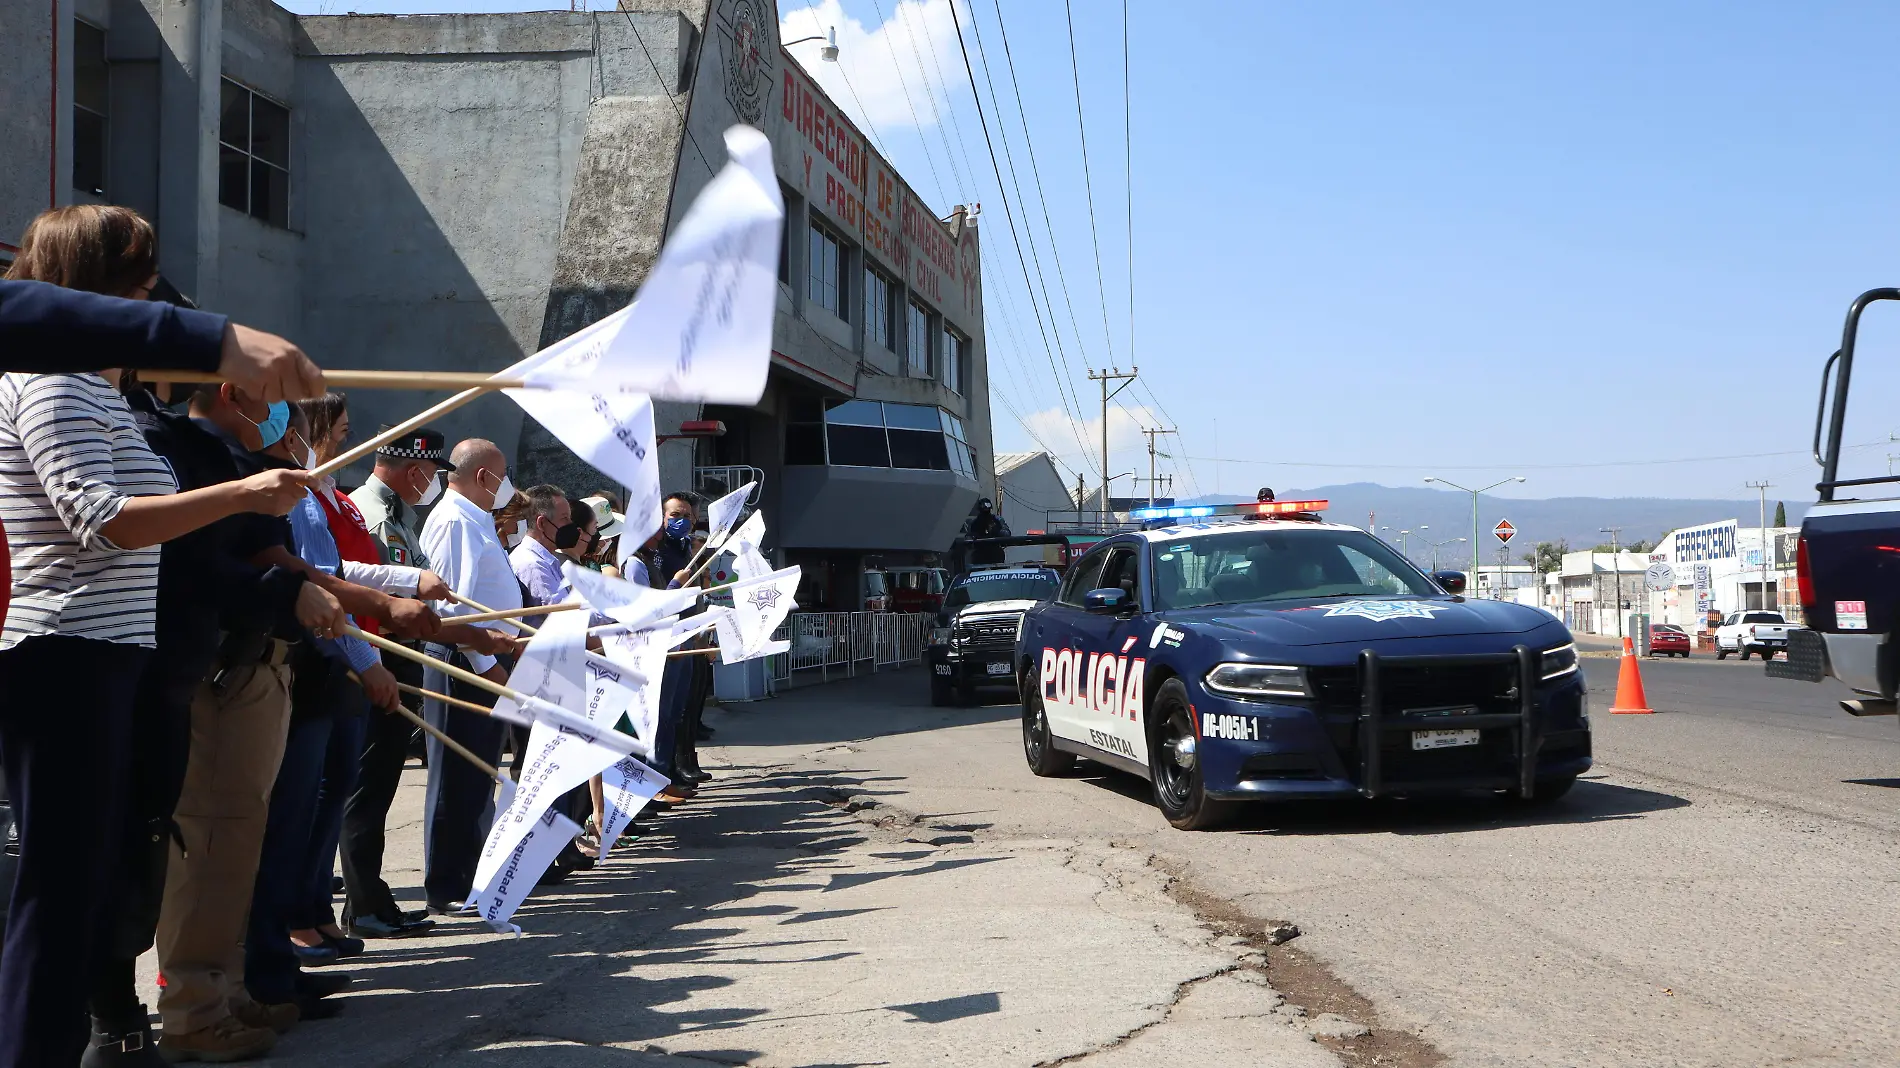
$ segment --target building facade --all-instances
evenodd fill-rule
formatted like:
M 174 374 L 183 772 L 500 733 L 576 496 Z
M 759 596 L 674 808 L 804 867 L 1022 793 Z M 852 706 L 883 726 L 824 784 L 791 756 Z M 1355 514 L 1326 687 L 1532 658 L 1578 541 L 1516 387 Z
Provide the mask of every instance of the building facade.
M 865 565 L 925 560 L 947 548 L 983 487 L 994 484 L 977 220 L 971 212 L 932 210 L 778 44 L 776 9 L 760 0 L 623 0 L 619 12 L 412 16 L 295 16 L 265 0 L 25 0 L 0 6 L 0 137 L 0 259 L 12 251 L 31 216 L 51 205 L 95 200 L 134 206 L 158 227 L 162 274 L 202 305 L 295 339 L 325 366 L 489 371 L 501 368 L 627 304 L 696 194 L 725 162 L 722 130 L 743 121 L 771 137 L 788 212 L 767 393 L 752 407 L 658 404 L 661 438 L 686 419 L 722 420 L 724 437 L 662 441 L 659 466 L 666 486 L 709 490 L 756 478 L 778 559 L 807 567 L 806 605 L 855 608 Z M 552 480 L 577 493 L 612 487 L 502 397 L 472 404 L 439 424 L 449 437 L 488 436 L 512 457 L 520 484 Z M 352 395 L 353 423 L 367 431 L 437 399 L 411 392 Z
M 1663 584 L 1646 592 L 1647 607 L 1653 621 L 1673 623 L 1695 633 L 1713 629 L 1709 620 L 1749 609 L 1779 610 L 1792 622 L 1801 622 L 1801 610 L 1794 580 L 1796 528 L 1743 526 L 1734 518 L 1676 530 L 1664 535 L 1649 558 Z

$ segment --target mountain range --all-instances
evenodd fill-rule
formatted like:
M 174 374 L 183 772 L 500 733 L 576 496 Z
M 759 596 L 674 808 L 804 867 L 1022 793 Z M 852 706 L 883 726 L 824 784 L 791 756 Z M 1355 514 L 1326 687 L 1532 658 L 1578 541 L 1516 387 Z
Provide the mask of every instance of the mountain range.
M 1499 544 L 1490 531 L 1500 519 L 1508 518 L 1517 531 L 1511 543 L 1512 559 L 1539 541 L 1566 541 L 1573 552 L 1612 540 L 1603 528 L 1621 527 L 1620 543 L 1653 542 L 1670 530 L 1734 519 L 1746 528 L 1759 523 L 1760 504 L 1756 499 L 1714 499 L 1563 497 L 1538 499 L 1483 496 L 1479 499 L 1479 546 L 1482 561 L 1494 562 Z M 1411 530 L 1407 545 L 1414 557 L 1421 557 L 1420 538 L 1438 542 L 1472 535 L 1471 496 L 1467 493 L 1424 487 L 1389 487 L 1370 482 L 1299 489 L 1274 489 L 1278 500 L 1328 499 L 1328 519 L 1365 528 L 1370 513 L 1384 538 L 1397 542 L 1400 530 Z M 1179 501 L 1183 504 L 1243 503 L 1254 497 L 1220 494 Z M 1439 552 L 1444 559 L 1470 559 L 1470 544 L 1441 545 Z M 1807 507 L 1804 502 L 1786 501 L 1787 523 L 1797 526 Z M 1777 498 L 1767 500 L 1767 521 L 1772 524 Z

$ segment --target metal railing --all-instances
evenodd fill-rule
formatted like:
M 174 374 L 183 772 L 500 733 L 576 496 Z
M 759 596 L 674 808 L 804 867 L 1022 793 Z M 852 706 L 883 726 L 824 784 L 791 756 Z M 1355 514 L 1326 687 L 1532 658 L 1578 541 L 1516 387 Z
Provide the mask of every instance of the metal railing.
M 774 634 L 774 638 L 790 642 L 790 651 L 767 658 L 768 691 L 790 686 L 798 672 L 818 672 L 817 681 L 830 681 L 834 676 L 847 677 L 920 661 L 934 617 L 927 613 L 855 612 L 794 612 Z
M 721 497 L 749 483 L 755 484 L 745 503 L 749 506 L 757 506 L 765 474 L 757 467 L 746 465 L 728 465 L 724 466 L 703 466 L 694 468 L 694 488 L 696 492 L 709 499 Z

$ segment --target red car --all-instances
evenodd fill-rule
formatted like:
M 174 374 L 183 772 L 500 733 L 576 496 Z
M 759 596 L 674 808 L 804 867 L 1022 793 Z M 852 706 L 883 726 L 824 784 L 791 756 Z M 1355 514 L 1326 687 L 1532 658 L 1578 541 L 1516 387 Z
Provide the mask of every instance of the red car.
M 1652 655 L 1690 656 L 1692 645 L 1689 635 L 1678 626 L 1666 624 L 1650 626 L 1650 648 Z

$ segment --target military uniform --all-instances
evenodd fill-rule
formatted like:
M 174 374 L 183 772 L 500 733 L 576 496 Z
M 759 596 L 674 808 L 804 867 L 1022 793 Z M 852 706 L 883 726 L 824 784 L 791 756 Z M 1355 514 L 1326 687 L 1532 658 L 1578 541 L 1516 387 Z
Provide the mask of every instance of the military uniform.
M 361 761 L 357 784 L 346 802 L 340 848 L 346 895 L 344 922 L 350 933 L 362 937 L 390 937 L 423 933 L 434 922 L 400 909 L 382 875 L 386 821 L 414 735 L 409 719 L 388 712 L 372 715 Z M 374 475 L 350 496 L 388 563 L 424 568 L 431 566 L 419 546 L 419 511 Z M 379 459 L 428 460 L 443 470 L 450 470 L 441 435 L 424 429 L 378 449 Z M 422 666 L 406 658 L 394 658 L 385 664 L 402 684 L 422 685 Z M 401 700 L 412 712 L 422 713 L 422 698 L 405 692 Z

